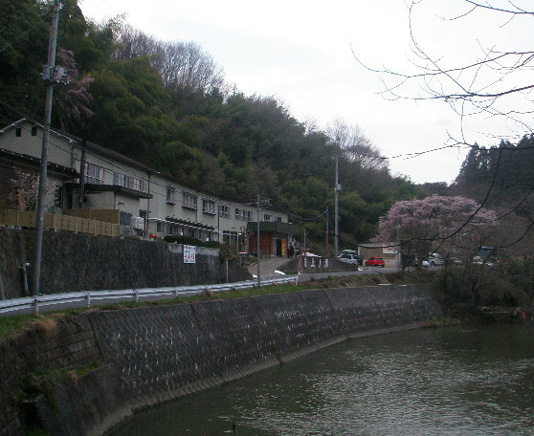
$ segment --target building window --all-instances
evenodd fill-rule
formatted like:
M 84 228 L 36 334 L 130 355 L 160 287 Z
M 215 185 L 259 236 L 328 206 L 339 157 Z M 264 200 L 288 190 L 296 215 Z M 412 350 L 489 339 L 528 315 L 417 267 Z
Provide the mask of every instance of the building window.
M 235 219 L 237 220 L 241 220 L 242 218 L 241 213 L 241 209 L 239 208 L 235 208 Z
M 215 201 L 207 199 L 203 199 L 203 213 L 214 215 L 216 214 L 216 206 Z
M 21 137 L 22 135 L 22 128 L 18 127 L 17 127 L 15 131 L 15 136 L 17 137 Z
M 132 178 L 134 177 L 130 178 L 130 182 L 131 188 L 140 191 L 144 191 L 144 187 L 145 185 L 144 180 L 143 180 L 136 178 Z
M 236 243 L 238 237 L 238 233 L 234 231 L 223 231 L 223 243 Z
M 121 211 L 120 212 L 120 225 L 123 226 L 131 226 L 131 224 L 132 214 L 127 212 Z
M 158 221 L 157 223 L 157 227 L 156 229 L 158 234 L 168 235 L 168 225 L 165 223 Z
M 280 216 L 275 216 L 274 219 L 275 222 L 282 222 L 282 217 Z
M 182 207 L 194 210 L 198 209 L 197 208 L 197 196 L 191 193 L 187 192 L 183 191 L 185 192 L 182 192 Z
M 114 185 L 121 186 L 129 188 L 140 191 L 144 191 L 146 186 L 145 181 L 138 178 L 133 177 L 118 173 L 115 173 L 114 180 Z
M 169 204 L 176 204 L 176 200 L 175 195 L 176 190 L 175 186 L 169 185 L 166 190 L 166 202 Z
M 251 211 L 245 210 L 243 210 L 242 213 L 242 219 L 247 222 L 249 222 L 253 220 L 253 216 Z
M 114 182 L 115 185 L 122 186 L 126 186 L 126 180 L 125 182 L 126 176 L 122 174 L 115 173 Z
M 31 129 L 31 136 L 37 136 L 37 127 L 33 126 Z
M 63 194 L 62 188 L 60 185 L 56 185 L 56 187 L 54 191 L 54 206 L 57 208 L 61 209 L 63 206 Z
M 85 183 L 90 184 L 100 184 L 98 185 L 104 184 L 105 180 L 104 168 L 90 163 L 85 163 L 84 179 Z
M 224 205 L 219 205 L 219 216 L 222 217 L 226 218 L 230 218 L 230 211 L 228 206 Z
M 273 216 L 270 214 L 264 214 L 263 219 L 265 221 L 273 221 Z

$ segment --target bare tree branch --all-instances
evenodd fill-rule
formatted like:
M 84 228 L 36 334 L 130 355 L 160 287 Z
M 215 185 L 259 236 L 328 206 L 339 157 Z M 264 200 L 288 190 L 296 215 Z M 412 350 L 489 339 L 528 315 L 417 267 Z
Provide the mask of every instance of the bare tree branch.
M 398 71 L 386 67 L 378 68 L 372 67 L 363 62 L 352 49 L 353 58 L 367 70 L 379 75 L 383 88 L 380 94 L 388 100 L 443 101 L 459 116 L 462 139 L 451 142 L 467 142 L 466 138 L 467 120 L 475 116 L 487 119 L 499 118 L 504 120 L 504 126 L 514 132 L 520 137 L 534 132 L 534 124 L 531 116 L 534 109 L 532 98 L 534 83 L 531 78 L 530 70 L 534 69 L 534 50 L 516 50 L 502 51 L 496 47 L 486 48 L 480 43 L 479 58 L 457 65 L 450 65 L 450 61 L 443 56 L 437 57 L 428 52 L 424 45 L 426 41 L 416 36 L 415 10 L 423 2 L 414 0 L 408 6 L 408 23 L 412 55 L 410 62 L 414 71 Z M 525 9 L 510 0 L 507 7 L 497 6 L 495 1 L 480 2 L 475 0 L 457 0 L 469 6 L 468 10 L 451 18 L 440 18 L 445 21 L 459 20 L 480 10 L 491 11 L 511 19 L 520 16 L 534 16 L 534 11 Z

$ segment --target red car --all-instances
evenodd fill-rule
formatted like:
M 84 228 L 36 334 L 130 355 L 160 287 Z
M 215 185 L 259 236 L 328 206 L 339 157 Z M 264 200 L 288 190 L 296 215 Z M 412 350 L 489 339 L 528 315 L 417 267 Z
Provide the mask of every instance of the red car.
M 370 257 L 370 258 L 366 260 L 365 264 L 366 266 L 381 267 L 385 267 L 385 263 L 383 258 L 377 257 Z

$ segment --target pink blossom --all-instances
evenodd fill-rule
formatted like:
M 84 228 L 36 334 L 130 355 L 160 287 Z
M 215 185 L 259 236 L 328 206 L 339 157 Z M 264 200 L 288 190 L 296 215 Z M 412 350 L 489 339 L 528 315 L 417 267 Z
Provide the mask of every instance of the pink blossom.
M 401 201 L 394 204 L 386 215 L 380 219 L 378 236 L 374 240 L 378 242 L 385 242 L 396 240 L 398 235 L 404 240 L 412 239 L 427 240 L 444 240 L 452 237 L 473 239 L 473 235 L 485 236 L 488 230 L 497 226 L 497 216 L 495 211 L 483 208 L 473 215 L 479 208 L 479 204 L 473 200 L 460 196 L 449 197 L 434 195 L 420 200 Z

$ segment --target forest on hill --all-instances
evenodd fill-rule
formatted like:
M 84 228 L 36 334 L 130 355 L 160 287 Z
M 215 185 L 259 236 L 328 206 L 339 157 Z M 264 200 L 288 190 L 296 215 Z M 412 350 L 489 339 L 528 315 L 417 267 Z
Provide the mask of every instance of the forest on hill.
M 325 129 L 294 118 L 287 107 L 271 96 L 245 95 L 234 86 L 225 82 L 223 69 L 195 42 L 164 42 L 133 28 L 118 17 L 103 23 L 95 23 L 85 19 L 75 0 L 64 0 L 60 14 L 58 63 L 67 70 L 68 84 L 56 85 L 54 93 L 53 127 L 66 131 L 119 152 L 176 178 L 187 186 L 243 202 L 254 202 L 258 194 L 269 199 L 272 206 L 288 212 L 292 221 L 305 226 L 312 241 L 324 238 L 327 207 L 330 212 L 330 228 L 333 229 L 334 189 L 337 157 L 340 178 L 339 207 L 340 248 L 351 247 L 376 235 L 379 220 L 396 201 L 424 197 L 432 194 L 463 193 L 479 199 L 491 173 L 490 150 L 485 158 L 482 149 L 473 148 L 465 162 L 455 184 L 450 187 L 445 184 L 416 185 L 406 177 L 391 175 L 387 161 L 358 127 L 339 121 Z M 41 122 L 44 110 L 45 86 L 40 76 L 47 56 L 52 1 L 38 0 L 0 0 L 2 13 L 0 17 L 0 121 L 2 127 L 24 116 Z M 518 165 L 515 160 L 502 157 L 500 164 L 503 190 L 512 180 L 505 177 L 506 167 Z M 532 184 L 532 173 L 526 169 L 523 182 Z

